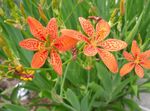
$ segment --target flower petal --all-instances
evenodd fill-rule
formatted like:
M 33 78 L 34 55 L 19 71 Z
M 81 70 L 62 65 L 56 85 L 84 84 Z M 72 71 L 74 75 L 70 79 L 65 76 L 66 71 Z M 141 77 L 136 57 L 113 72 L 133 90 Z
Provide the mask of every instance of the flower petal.
M 132 55 L 133 54 L 127 53 L 129 52 L 125 51 L 124 50 L 123 55 L 126 59 L 126 60 L 130 61 L 134 61 L 134 59 Z
M 97 53 L 97 48 L 92 45 L 93 44 L 88 44 L 87 46 L 86 44 L 83 51 L 86 56 L 95 56 Z
M 101 41 L 107 37 L 109 35 L 110 31 L 110 27 L 108 23 L 109 22 L 104 21 L 106 20 L 101 19 L 101 21 L 100 19 L 96 26 L 96 40 Z
M 140 64 L 141 66 L 147 69 L 150 69 L 150 60 L 145 60 L 147 59 L 143 60 Z
M 32 59 L 31 66 L 31 67 L 35 68 L 39 68 L 43 66 L 48 56 L 48 51 L 38 51 L 40 52 L 36 52 L 33 57 Z
M 135 73 L 141 78 L 145 77 L 144 76 L 144 70 L 143 69 L 140 65 L 136 65 L 135 68 Z
M 58 36 L 58 28 L 56 18 L 52 18 L 49 22 L 46 28 L 47 28 L 47 30 L 50 36 L 50 41 L 51 41 L 57 38 Z
M 140 58 L 143 59 L 149 59 L 150 57 L 150 50 L 148 50 L 146 51 L 142 53 L 141 52 Z
M 111 72 L 116 73 L 118 72 L 118 64 L 113 54 L 112 54 L 106 50 L 98 48 L 98 53 L 100 57 L 104 63 L 108 68 Z
M 31 33 L 38 39 L 43 41 L 44 40 L 45 41 L 46 40 L 47 32 L 45 28 L 46 27 L 43 27 L 41 23 L 37 20 L 35 18 L 29 17 L 27 19 L 28 25 L 29 23 Z
M 79 21 L 85 33 L 90 37 L 92 37 L 94 33 L 94 28 L 89 20 L 84 19 L 83 17 L 79 17 Z
M 111 51 L 118 51 L 127 47 L 127 43 L 121 40 L 113 39 L 108 39 L 104 41 L 99 44 L 98 45 L 102 47 L 106 50 Z
M 68 29 L 63 29 L 62 31 L 61 29 L 62 35 L 65 35 L 76 39 L 79 40 L 89 43 L 89 42 L 88 38 L 81 33 L 77 31 Z
M 51 50 L 49 63 L 51 64 L 53 68 L 60 77 L 62 74 L 62 63 L 61 59 L 59 55 L 55 50 Z
M 140 48 L 138 46 L 136 41 L 134 39 L 132 43 L 131 51 L 134 57 L 138 56 L 140 53 Z
M 133 68 L 134 68 L 135 64 L 132 62 L 128 62 L 130 63 L 126 63 L 125 66 L 124 64 L 120 71 L 120 75 L 123 76 L 129 73 L 129 71 L 130 73 Z
M 54 44 L 55 47 L 60 51 L 65 51 L 69 50 L 74 47 L 75 47 L 75 46 L 77 43 L 78 42 L 77 39 L 72 38 L 64 35 L 60 36 L 62 37 L 57 38 Z
M 35 51 L 39 49 L 41 48 L 39 47 L 41 47 L 43 43 L 36 39 L 30 38 L 29 39 L 21 40 L 23 41 L 19 42 L 19 45 L 24 48 L 28 50 Z

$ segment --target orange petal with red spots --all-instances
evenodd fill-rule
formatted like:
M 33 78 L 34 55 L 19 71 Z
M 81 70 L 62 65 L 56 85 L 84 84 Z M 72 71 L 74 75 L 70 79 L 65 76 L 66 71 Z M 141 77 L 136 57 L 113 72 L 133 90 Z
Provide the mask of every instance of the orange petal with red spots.
M 118 51 L 127 47 L 127 43 L 121 40 L 113 39 L 108 39 L 104 41 L 99 44 L 98 45 L 102 47 L 106 50 L 111 51 Z
M 150 69 L 150 60 L 145 60 L 147 59 L 143 60 L 140 64 L 141 66 L 147 69 Z
M 137 43 L 134 39 L 132 43 L 131 51 L 134 57 L 135 57 L 140 54 L 140 48 L 139 48 Z
M 150 50 L 148 50 L 146 51 L 142 53 L 141 52 L 140 58 L 143 59 L 149 59 L 150 57 Z
M 75 47 L 78 41 L 78 40 L 64 35 L 60 36 L 62 37 L 57 38 L 54 44 L 55 47 L 60 51 L 66 51 L 71 49 L 71 48 Z
M 78 40 L 84 41 L 89 43 L 89 42 L 88 38 L 81 33 L 77 31 L 68 29 L 63 29 L 62 31 L 61 29 L 62 35 L 64 35 L 74 38 Z
M 123 76 L 129 73 L 129 71 L 130 73 L 133 68 L 134 68 L 135 64 L 132 62 L 128 62 L 130 63 L 127 63 L 124 65 L 123 66 L 120 70 L 120 75 Z
M 100 19 L 96 26 L 96 40 L 101 41 L 107 37 L 109 35 L 110 31 L 110 27 L 108 23 L 109 22 L 104 21 L 106 20 L 101 19 L 101 21 Z
M 50 36 L 50 41 L 51 41 L 57 38 L 58 36 L 58 28 L 56 18 L 52 18 L 49 22 L 46 28 L 47 28 L 47 30 Z
M 53 68 L 60 77 L 62 74 L 62 62 L 60 57 L 58 53 L 54 50 L 52 50 L 50 54 L 50 58 L 49 62 L 52 66 Z
M 132 55 L 133 54 L 131 54 L 126 51 L 124 51 L 123 53 L 123 57 L 124 56 L 126 60 L 130 61 L 134 61 L 134 59 Z
M 43 27 L 41 23 L 37 20 L 35 18 L 29 17 L 27 19 L 28 25 L 29 23 L 31 33 L 35 36 L 33 37 L 37 37 L 36 38 L 43 41 L 44 40 L 46 40 L 47 32 L 45 28 L 46 27 Z
M 32 59 L 31 66 L 33 68 L 39 68 L 43 66 L 48 56 L 48 51 L 38 51 L 40 52 L 36 52 L 33 57 Z
M 113 54 L 112 54 L 106 50 L 98 48 L 98 53 L 100 57 L 104 63 L 111 72 L 116 73 L 118 72 L 118 64 Z
M 79 21 L 85 33 L 90 37 L 92 37 L 94 33 L 94 28 L 89 20 L 84 19 L 83 17 L 79 17 Z
M 83 51 L 86 56 L 95 56 L 97 53 L 97 48 L 92 45 L 93 44 L 88 44 L 87 46 L 86 44 Z
M 135 73 L 141 78 L 145 77 L 144 76 L 144 70 L 143 69 L 140 65 L 136 65 L 135 68 Z
M 20 42 L 19 43 L 20 46 L 28 50 L 30 50 L 35 51 L 39 49 L 42 43 L 42 42 L 39 41 L 39 40 L 31 38 L 27 39 L 26 39 Z

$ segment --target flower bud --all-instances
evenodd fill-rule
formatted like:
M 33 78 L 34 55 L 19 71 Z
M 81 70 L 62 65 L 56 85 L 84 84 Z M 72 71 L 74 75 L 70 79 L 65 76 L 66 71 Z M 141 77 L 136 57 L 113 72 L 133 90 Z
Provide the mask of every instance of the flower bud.
M 125 5 L 125 0 L 121 0 L 120 3 L 120 15 L 123 16 L 125 12 L 125 8 L 124 3 Z
M 43 20 L 43 21 L 48 22 L 48 20 L 43 10 L 41 5 L 39 3 L 38 10 L 40 15 Z
M 12 58 L 12 53 L 8 47 L 5 46 L 3 47 L 2 48 L 4 52 L 7 56 L 7 57 Z
M 4 12 L 2 8 L 0 8 L 0 16 L 4 16 Z

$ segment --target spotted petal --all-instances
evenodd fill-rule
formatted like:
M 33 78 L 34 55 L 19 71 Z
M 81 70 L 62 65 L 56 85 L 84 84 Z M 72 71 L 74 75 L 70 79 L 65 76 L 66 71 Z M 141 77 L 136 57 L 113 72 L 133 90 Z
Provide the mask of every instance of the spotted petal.
M 99 43 L 98 45 L 102 47 L 106 50 L 111 51 L 118 51 L 127 47 L 127 43 L 121 40 L 113 39 L 108 39 L 104 41 Z
M 61 29 L 62 35 L 65 35 L 76 39 L 81 41 L 88 42 L 89 44 L 89 42 L 88 38 L 81 33 L 77 31 L 68 29 L 63 29 L 62 31 Z
M 35 68 L 39 68 L 43 66 L 48 56 L 48 51 L 38 51 L 40 52 L 36 52 L 33 57 L 32 59 L 31 66 L 31 67 Z
M 131 71 L 134 67 L 136 65 L 132 62 L 128 62 L 130 63 L 127 63 L 124 65 L 123 66 L 120 70 L 120 75 L 123 76 L 124 76 L 130 72 L 131 72 Z
M 49 22 L 46 28 L 47 28 L 47 30 L 50 36 L 50 41 L 51 41 L 57 38 L 58 36 L 58 29 L 57 22 L 55 18 L 52 18 Z
M 140 58 L 143 59 L 149 59 L 150 57 L 150 50 L 148 50 L 146 51 L 142 53 L 141 52 Z
M 140 48 L 138 46 L 136 41 L 134 40 L 132 43 L 131 51 L 134 57 L 135 57 L 140 54 Z
M 62 36 L 56 39 L 54 46 L 60 51 L 65 51 L 69 50 L 74 47 L 75 47 L 75 46 L 77 43 L 77 39 L 72 38 L 64 35 L 62 35 Z
M 130 61 L 134 61 L 134 59 L 132 55 L 133 54 L 131 54 L 126 51 L 124 51 L 123 53 L 123 57 L 124 56 L 126 60 Z
M 136 65 L 135 68 L 135 73 L 141 78 L 145 77 L 144 76 L 144 70 L 143 69 L 140 65 Z
M 44 40 L 46 40 L 47 32 L 45 28 L 46 27 L 43 27 L 41 23 L 37 20 L 35 18 L 29 17 L 28 16 L 27 21 L 29 25 L 31 33 L 35 36 L 33 37 L 37 37 L 36 38 L 43 41 Z
M 85 33 L 90 37 L 92 37 L 94 33 L 94 28 L 89 20 L 84 19 L 83 17 L 79 17 L 79 21 Z
M 39 40 L 31 38 L 27 39 L 26 39 L 20 42 L 19 43 L 20 46 L 28 50 L 30 50 L 35 51 L 39 49 L 42 44 L 43 43 L 39 41 Z
M 107 37 L 109 35 L 110 31 L 110 26 L 109 25 L 105 20 L 101 19 L 101 21 L 100 19 L 96 26 L 96 40 L 101 41 Z
M 112 55 L 114 54 L 112 54 L 106 50 L 98 48 L 98 53 L 100 57 L 104 63 L 108 68 L 111 72 L 116 73 L 118 72 L 118 64 L 114 56 Z
M 62 63 L 61 59 L 59 55 L 55 50 L 51 50 L 49 63 L 51 64 L 53 68 L 60 77 L 62 74 Z
M 86 56 L 95 56 L 97 53 L 97 48 L 92 45 L 93 44 L 89 44 L 85 46 L 83 51 Z
M 147 59 L 143 60 L 141 63 L 141 66 L 147 69 L 150 69 L 150 60 L 145 60 Z

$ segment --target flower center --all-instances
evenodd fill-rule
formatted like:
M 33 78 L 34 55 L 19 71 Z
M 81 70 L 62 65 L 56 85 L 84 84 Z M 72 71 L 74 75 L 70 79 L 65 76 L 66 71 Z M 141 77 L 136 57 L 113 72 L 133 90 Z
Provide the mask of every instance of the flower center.
M 141 57 L 137 56 L 134 62 L 135 64 L 139 64 L 140 62 L 140 58 Z

